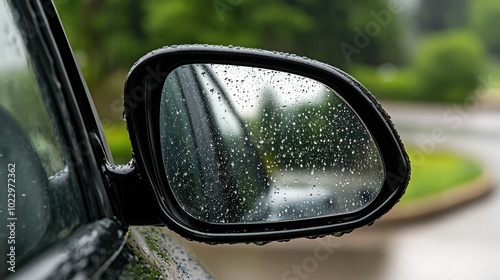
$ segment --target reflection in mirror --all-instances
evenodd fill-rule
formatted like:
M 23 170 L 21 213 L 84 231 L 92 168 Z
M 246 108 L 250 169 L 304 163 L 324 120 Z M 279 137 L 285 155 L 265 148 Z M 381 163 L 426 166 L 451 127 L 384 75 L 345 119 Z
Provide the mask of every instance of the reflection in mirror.
M 284 221 L 345 214 L 364 208 L 374 199 L 381 189 L 385 176 L 383 163 L 377 147 L 369 132 L 358 116 L 334 90 L 312 79 L 284 72 L 251 67 L 211 64 L 192 64 L 181 66 L 172 71 L 165 81 L 160 104 L 160 125 L 161 147 L 167 179 L 175 198 L 187 213 L 199 220 L 211 223 L 258 223 L 276 221 Z

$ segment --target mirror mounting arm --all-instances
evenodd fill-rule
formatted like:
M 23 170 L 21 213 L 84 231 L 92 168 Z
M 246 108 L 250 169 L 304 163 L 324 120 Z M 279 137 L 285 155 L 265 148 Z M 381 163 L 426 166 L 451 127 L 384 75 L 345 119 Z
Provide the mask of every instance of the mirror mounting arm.
M 150 185 L 145 176 L 141 176 L 139 169 L 133 159 L 126 165 L 115 165 L 108 160 L 105 152 L 102 148 L 102 144 L 99 139 L 95 134 L 91 134 L 91 140 L 95 147 L 101 147 L 97 149 L 101 163 L 100 164 L 104 178 L 106 191 L 114 213 L 118 219 L 128 226 L 139 225 L 161 225 L 163 224 L 157 216 L 158 210 L 153 202 L 155 198 L 152 192 Z
M 113 209 L 118 218 L 128 226 L 139 225 L 161 225 L 163 224 L 154 213 L 158 212 L 153 202 L 155 198 L 144 177 L 140 175 L 139 171 L 133 160 L 129 164 L 125 165 L 116 166 L 108 164 L 104 173 L 108 184 L 107 188 L 108 194 L 111 198 Z

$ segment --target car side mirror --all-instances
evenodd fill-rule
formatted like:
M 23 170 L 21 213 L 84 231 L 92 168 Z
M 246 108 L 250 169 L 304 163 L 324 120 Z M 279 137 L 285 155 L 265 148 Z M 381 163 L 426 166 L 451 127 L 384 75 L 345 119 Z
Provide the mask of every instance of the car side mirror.
M 214 243 L 259 242 L 344 233 L 371 223 L 389 210 L 402 196 L 410 178 L 410 164 L 402 143 L 387 115 L 369 92 L 349 75 L 333 67 L 308 59 L 286 54 L 251 49 L 214 46 L 188 45 L 165 48 L 150 53 L 134 65 L 126 80 L 124 102 L 127 125 L 131 137 L 135 161 L 149 183 L 158 210 L 155 214 L 163 223 L 187 238 Z

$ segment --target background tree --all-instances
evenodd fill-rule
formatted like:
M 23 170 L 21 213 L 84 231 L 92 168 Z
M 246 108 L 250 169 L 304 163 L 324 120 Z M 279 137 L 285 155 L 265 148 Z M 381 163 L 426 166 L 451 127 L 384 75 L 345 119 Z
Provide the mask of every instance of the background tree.
M 489 53 L 497 57 L 500 57 L 500 38 L 497 27 L 498 27 L 498 22 L 500 18 L 500 1 L 482 0 L 470 0 L 470 9 L 469 23 L 474 33 L 484 42 Z
M 190 0 L 147 0 L 141 1 L 89 0 L 87 1 L 70 1 L 58 5 L 62 20 L 97 106 L 101 118 L 116 120 L 121 119 L 121 100 L 124 77 L 132 64 L 148 51 L 168 45 L 203 43 L 210 44 L 233 45 L 267 49 L 304 55 L 329 63 L 344 69 L 351 63 L 365 63 L 376 65 L 387 62 L 399 63 L 402 56 L 402 38 L 397 14 L 389 13 L 389 18 L 382 23 L 376 15 L 381 12 L 388 14 L 388 0 L 364 0 L 342 1 L 318 0 L 257 0 L 249 1 L 227 0 L 204 1 Z M 347 57 L 340 47 L 342 42 L 356 47 L 357 51 Z M 361 46 L 355 42 L 356 36 L 366 36 L 365 43 Z M 367 27 L 371 24 L 376 26 L 369 35 L 365 35 Z
M 403 57 L 403 39 L 401 27 L 397 13 L 389 12 L 389 2 L 385 0 L 374 0 L 368 1 L 364 0 L 342 1 L 314 0 L 290 0 L 296 5 L 302 8 L 310 17 L 314 18 L 314 28 L 309 32 L 298 35 L 296 52 L 331 64 L 343 69 L 347 68 L 350 63 L 361 63 L 375 65 L 388 62 L 395 63 L 400 63 Z M 360 50 L 347 58 L 340 47 L 342 42 Z M 366 45 L 357 45 L 354 39 L 362 33 L 368 38 Z M 382 22 L 376 15 L 382 13 L 389 15 L 388 19 Z M 367 34 L 366 30 L 374 27 L 378 26 L 378 30 L 374 28 L 368 32 L 375 31 L 373 35 Z
M 484 48 L 480 41 L 472 33 L 461 31 L 456 31 L 432 36 L 423 41 L 415 58 L 415 68 L 417 80 L 419 81 L 419 91 L 423 99 L 431 101 L 443 101 L 453 103 L 461 103 L 469 96 L 474 93 L 479 84 L 478 78 L 481 74 L 484 66 Z
M 430 33 L 452 28 L 458 28 L 465 27 L 467 23 L 467 11 L 469 2 L 473 2 L 476 0 L 420 0 L 418 3 L 418 9 L 416 15 L 416 19 L 419 32 L 423 34 Z

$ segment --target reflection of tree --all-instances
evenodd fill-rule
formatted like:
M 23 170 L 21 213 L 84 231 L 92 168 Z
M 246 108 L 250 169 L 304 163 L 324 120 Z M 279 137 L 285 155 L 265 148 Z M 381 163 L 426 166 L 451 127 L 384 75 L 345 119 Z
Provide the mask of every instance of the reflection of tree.
M 315 102 L 304 103 L 297 106 L 282 106 L 278 104 L 275 92 L 266 88 L 262 95 L 264 97 L 257 135 L 266 164 L 268 170 L 297 168 L 298 169 L 355 169 L 360 170 L 362 164 L 373 151 L 370 137 L 364 126 L 352 109 L 341 100 L 333 92 L 326 92 L 324 101 L 319 103 Z
M 260 118 L 260 123 L 258 126 L 258 131 L 259 143 L 263 151 L 263 156 L 266 168 L 269 172 L 277 168 L 275 160 L 279 157 L 279 144 L 283 138 L 281 127 L 283 123 L 283 115 L 279 111 L 275 93 L 269 88 L 265 88 L 262 93 L 263 99 L 263 106 Z
M 283 178 L 314 171 L 325 171 L 324 174 L 334 174 L 325 177 L 347 184 L 351 183 L 357 186 L 345 188 L 352 193 L 342 196 L 342 201 L 333 204 L 340 206 L 348 196 L 355 203 L 369 199 L 370 192 L 363 198 L 353 199 L 361 195 L 359 188 L 367 189 L 362 172 L 374 171 L 372 162 L 367 159 L 376 149 L 367 131 L 351 108 L 334 93 L 327 91 L 323 92 L 307 91 L 313 96 L 300 99 L 292 92 L 276 92 L 272 87 L 266 87 L 261 91 L 260 113 L 252 119 L 243 120 L 227 97 L 233 93 L 222 87 L 218 77 L 207 66 L 192 65 L 179 68 L 171 74 L 175 79 L 168 77 L 164 87 L 161 110 L 162 136 L 162 151 L 169 183 L 176 197 L 189 213 L 199 219 L 217 223 L 266 220 L 273 211 L 269 195 L 271 190 L 276 191 L 276 176 L 280 173 Z M 301 186 L 308 187 L 304 180 Z M 308 209 L 313 206 L 303 204 Z

